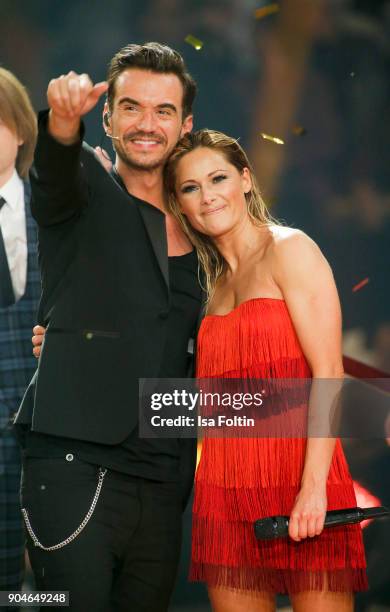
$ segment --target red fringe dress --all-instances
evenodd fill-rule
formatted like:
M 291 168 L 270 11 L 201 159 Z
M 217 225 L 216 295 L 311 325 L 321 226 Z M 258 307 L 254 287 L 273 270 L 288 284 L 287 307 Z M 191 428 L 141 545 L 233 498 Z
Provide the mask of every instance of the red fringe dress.
M 201 457 L 196 476 L 192 536 L 191 580 L 204 581 L 209 585 L 257 591 L 269 591 L 281 593 L 328 589 L 334 591 L 358 591 L 367 589 L 366 565 L 360 525 L 350 525 L 324 530 L 319 536 L 295 542 L 290 537 L 258 542 L 254 535 L 253 522 L 259 518 L 275 515 L 289 515 L 299 490 L 305 455 L 306 440 L 302 438 L 205 438 L 203 442 Z M 198 336 L 197 378 L 311 378 L 311 372 L 302 351 L 285 302 L 279 299 L 255 298 L 243 303 L 226 315 L 209 315 L 204 318 Z M 340 441 L 337 439 L 327 483 L 328 510 L 357 506 L 352 481 Z

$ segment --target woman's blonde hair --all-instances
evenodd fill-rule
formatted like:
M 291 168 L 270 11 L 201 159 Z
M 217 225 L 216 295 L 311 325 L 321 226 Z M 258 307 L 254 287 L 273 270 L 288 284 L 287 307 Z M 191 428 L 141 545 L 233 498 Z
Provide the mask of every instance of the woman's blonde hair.
M 0 66 L 0 119 L 8 128 L 20 138 L 23 142 L 19 147 L 15 166 L 20 177 L 25 178 L 32 163 L 37 137 L 37 119 L 27 92 L 24 87 L 16 77 L 9 71 Z
M 241 174 L 245 167 L 249 170 L 252 186 L 250 191 L 245 194 L 248 214 L 252 222 L 257 225 L 269 225 L 278 223 L 270 214 L 262 197 L 253 170 L 245 152 L 236 140 L 220 132 L 207 129 L 203 129 L 193 133 L 186 134 L 178 143 L 172 153 L 165 167 L 164 177 L 166 193 L 168 197 L 168 209 L 180 222 L 183 229 L 196 248 L 203 273 L 203 287 L 206 292 L 208 303 L 211 298 L 217 282 L 226 269 L 226 262 L 210 237 L 193 228 L 181 211 L 175 192 L 176 171 L 179 161 L 187 154 L 198 148 L 208 148 L 223 155 L 227 162 L 234 166 Z

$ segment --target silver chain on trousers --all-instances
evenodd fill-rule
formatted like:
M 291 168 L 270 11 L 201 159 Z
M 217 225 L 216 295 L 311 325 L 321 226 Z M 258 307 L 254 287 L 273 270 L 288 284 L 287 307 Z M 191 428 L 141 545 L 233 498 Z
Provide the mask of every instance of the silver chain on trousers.
M 102 489 L 103 481 L 107 471 L 106 469 L 99 468 L 99 473 L 98 484 L 90 507 L 84 519 L 77 529 L 67 538 L 61 542 L 55 545 L 47 547 L 43 546 L 39 541 L 33 530 L 29 519 L 27 510 L 24 508 L 21 509 L 23 515 L 27 530 L 32 539 L 35 546 L 40 548 L 45 551 L 53 551 L 62 548 L 74 540 L 78 536 L 88 523 L 94 511 Z

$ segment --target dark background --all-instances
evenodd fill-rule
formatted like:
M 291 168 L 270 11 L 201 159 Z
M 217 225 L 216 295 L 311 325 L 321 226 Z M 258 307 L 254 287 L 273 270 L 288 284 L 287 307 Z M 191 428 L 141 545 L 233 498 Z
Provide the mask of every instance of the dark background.
M 28 88 L 36 109 L 44 107 L 48 80 L 71 69 L 89 74 L 93 80 L 104 80 L 108 62 L 114 53 L 127 43 L 155 40 L 169 44 L 181 52 L 200 87 L 195 109 L 195 128 L 208 127 L 221 130 L 239 139 L 252 159 L 263 194 L 273 214 L 292 226 L 301 228 L 317 241 L 333 267 L 343 307 L 344 353 L 390 373 L 389 254 L 390 230 L 390 197 L 389 148 L 390 126 L 390 2 L 383 0 L 292 0 L 280 3 L 279 13 L 255 20 L 254 10 L 268 3 L 261 0 L 115 0 L 104 2 L 97 0 L 0 0 L 0 64 L 13 71 Z M 388 523 L 376 524 L 365 529 L 371 584 L 370 594 L 358 598 L 359 610 L 390 610 L 390 554 Z M 352 445 L 348 452 L 354 478 L 384 503 L 389 503 L 389 450 L 380 440 L 370 445 Z M 203 586 L 186 584 L 184 560 L 173 610 L 208 610 Z M 94 145 L 102 144 L 101 104 L 86 118 L 88 142 Z M 190 33 L 203 41 L 203 48 L 198 52 L 183 40 Z M 261 131 L 283 139 L 284 146 L 261 139 Z M 188 556 L 190 518 L 188 512 L 185 552 Z M 357 292 L 352 288 L 366 277 L 370 281 Z M 111 144 L 104 139 L 103 146 L 111 152 Z

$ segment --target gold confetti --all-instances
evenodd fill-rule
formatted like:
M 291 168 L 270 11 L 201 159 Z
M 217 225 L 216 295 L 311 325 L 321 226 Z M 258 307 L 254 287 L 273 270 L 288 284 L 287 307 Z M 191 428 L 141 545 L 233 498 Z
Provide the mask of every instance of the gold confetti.
M 280 10 L 280 7 L 278 3 L 273 3 L 266 6 L 261 7 L 257 9 L 256 9 L 254 14 L 256 19 L 261 19 L 270 15 L 276 13 Z
M 352 291 L 355 292 L 359 290 L 369 283 L 369 279 L 370 278 L 366 277 L 352 288 Z
M 263 139 L 268 140 L 277 144 L 283 145 L 284 144 L 285 144 L 283 140 L 279 138 L 271 136 L 271 135 L 264 133 L 260 133 Z
M 304 136 L 307 132 L 307 131 L 303 126 L 299 125 L 294 125 L 292 128 L 292 133 L 297 136 Z
M 192 46 L 198 51 L 202 49 L 203 45 L 203 42 L 194 36 L 190 34 L 186 36 L 185 41 L 186 42 Z

